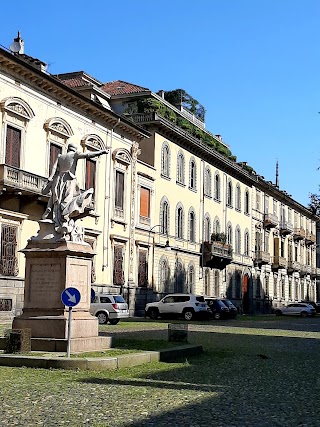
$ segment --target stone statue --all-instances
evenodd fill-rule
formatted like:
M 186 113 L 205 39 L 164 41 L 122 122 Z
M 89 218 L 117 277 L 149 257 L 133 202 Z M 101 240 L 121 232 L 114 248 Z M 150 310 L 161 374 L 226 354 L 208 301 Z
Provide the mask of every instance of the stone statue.
M 69 235 L 75 230 L 75 220 L 83 214 L 85 209 L 91 202 L 94 189 L 93 188 L 83 191 L 80 190 L 76 177 L 76 170 L 78 159 L 84 159 L 93 158 L 109 152 L 104 150 L 82 153 L 78 151 L 76 145 L 69 143 L 67 153 L 59 155 L 53 167 L 52 172 L 48 179 L 47 183 L 42 190 L 42 194 L 46 195 L 50 194 L 50 198 L 48 202 L 46 210 L 42 218 L 43 220 L 48 219 L 52 219 L 56 231 L 62 238 L 67 240 Z

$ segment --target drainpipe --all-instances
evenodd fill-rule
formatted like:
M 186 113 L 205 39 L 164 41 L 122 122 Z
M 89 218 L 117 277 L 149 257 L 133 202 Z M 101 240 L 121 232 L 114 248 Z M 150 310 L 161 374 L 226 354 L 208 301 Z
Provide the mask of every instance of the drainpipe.
M 103 221 L 104 219 L 103 226 L 103 257 L 102 272 L 108 265 L 109 240 L 110 220 L 110 208 L 111 200 L 110 193 L 111 183 L 112 161 L 112 149 L 113 137 L 114 129 L 118 126 L 120 122 L 120 117 L 111 130 L 110 137 L 110 144 L 108 148 L 110 149 L 109 164 L 109 171 L 108 194 L 107 191 L 107 167 L 105 172 L 104 193 L 104 200 Z M 107 214 L 107 221 L 106 218 L 106 205 L 108 205 Z M 108 204 L 105 202 L 108 198 Z M 105 252 L 107 252 L 106 259 L 105 256 Z M 106 240 L 107 237 L 107 242 Z

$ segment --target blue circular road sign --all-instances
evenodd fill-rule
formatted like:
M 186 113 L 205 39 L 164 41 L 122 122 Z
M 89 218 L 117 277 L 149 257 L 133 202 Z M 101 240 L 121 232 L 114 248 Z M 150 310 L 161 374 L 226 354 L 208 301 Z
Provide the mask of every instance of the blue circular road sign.
M 73 307 L 77 305 L 80 301 L 81 297 L 79 290 L 73 287 L 69 287 L 62 291 L 61 296 L 61 300 L 64 305 L 69 307 Z

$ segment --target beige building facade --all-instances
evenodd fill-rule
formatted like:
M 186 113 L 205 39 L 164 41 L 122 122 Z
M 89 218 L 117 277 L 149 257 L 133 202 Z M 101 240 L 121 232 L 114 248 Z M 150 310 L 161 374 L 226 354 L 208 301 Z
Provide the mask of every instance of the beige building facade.
M 48 199 L 41 190 L 58 155 L 65 152 L 69 142 L 75 143 L 80 151 L 107 149 L 108 155 L 78 164 L 77 177 L 81 189 L 94 188 L 94 202 L 81 222 L 85 229 L 85 239 L 96 253 L 93 263 L 92 286 L 94 290 L 121 293 L 129 303 L 131 314 L 143 314 L 145 304 L 171 292 L 187 292 L 230 298 L 242 313 L 270 313 L 277 305 L 297 300 L 317 300 L 316 283 L 319 271 L 316 267 L 316 216 L 273 183 L 266 181 L 245 163 L 238 163 L 220 136 L 206 131 L 204 116 L 168 99 L 163 91 L 155 93 L 146 88 L 120 81 L 103 84 L 84 72 L 74 72 L 53 76 L 48 73 L 45 64 L 20 52 L 15 54 L 0 48 L 0 227 L 0 320 L 18 315 L 23 307 L 24 257 L 19 251 L 25 247 L 28 239 L 36 233 Z

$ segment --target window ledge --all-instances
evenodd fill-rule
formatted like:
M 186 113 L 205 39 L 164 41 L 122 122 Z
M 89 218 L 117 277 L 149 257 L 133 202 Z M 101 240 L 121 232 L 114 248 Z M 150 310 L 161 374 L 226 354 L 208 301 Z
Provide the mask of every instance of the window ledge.
M 159 175 L 162 176 L 160 177 L 169 181 L 171 180 L 171 177 L 163 174 Z
M 176 181 L 176 184 L 182 187 L 186 187 L 186 185 L 185 184 L 178 181 Z

